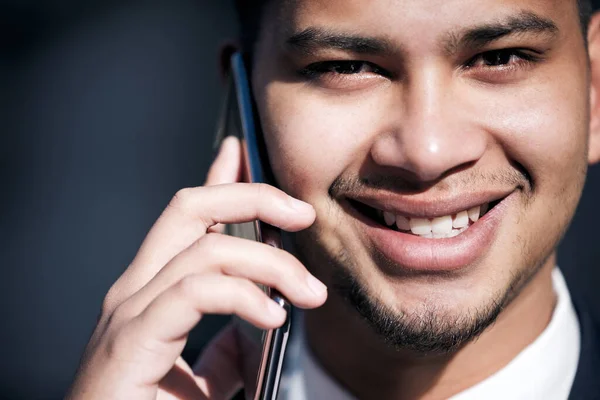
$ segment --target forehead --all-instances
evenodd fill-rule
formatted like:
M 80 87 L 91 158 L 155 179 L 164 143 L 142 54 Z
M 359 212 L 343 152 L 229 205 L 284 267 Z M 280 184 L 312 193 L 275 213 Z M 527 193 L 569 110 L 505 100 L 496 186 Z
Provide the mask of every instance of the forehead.
M 414 42 L 425 45 L 428 40 L 434 40 L 470 26 L 496 22 L 518 14 L 527 13 L 554 21 L 563 33 L 580 34 L 579 14 L 576 0 L 288 0 L 286 1 L 275 1 L 268 15 L 265 29 L 270 37 L 284 40 L 297 32 L 313 27 L 338 30 L 343 32 L 366 33 L 370 35 Z

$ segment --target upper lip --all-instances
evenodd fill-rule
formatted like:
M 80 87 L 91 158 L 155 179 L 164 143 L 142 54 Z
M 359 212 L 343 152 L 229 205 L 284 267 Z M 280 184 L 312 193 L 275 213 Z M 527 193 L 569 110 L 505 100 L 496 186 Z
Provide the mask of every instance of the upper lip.
M 505 190 L 490 190 L 467 193 L 462 193 L 455 195 L 445 195 L 441 194 L 438 196 L 424 195 L 403 195 L 387 191 L 375 191 L 371 193 L 365 192 L 358 194 L 346 194 L 345 197 L 351 200 L 362 203 L 372 208 L 383 211 L 412 218 L 433 218 L 456 214 L 474 207 L 501 200 L 511 194 L 515 189 Z

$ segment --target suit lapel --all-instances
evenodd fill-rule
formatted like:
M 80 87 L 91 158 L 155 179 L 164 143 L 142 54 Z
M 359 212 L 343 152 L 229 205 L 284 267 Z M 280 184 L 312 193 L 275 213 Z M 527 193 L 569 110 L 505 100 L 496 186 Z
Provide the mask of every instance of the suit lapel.
M 583 302 L 574 303 L 579 318 L 581 333 L 581 352 L 577 371 L 571 392 L 569 398 L 571 400 L 585 400 L 600 399 L 600 330 L 592 317 L 585 307 Z

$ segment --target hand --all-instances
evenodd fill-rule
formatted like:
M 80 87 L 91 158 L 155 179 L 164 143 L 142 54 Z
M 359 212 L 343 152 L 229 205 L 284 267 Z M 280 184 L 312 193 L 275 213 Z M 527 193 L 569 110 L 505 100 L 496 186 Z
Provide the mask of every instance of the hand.
M 219 399 L 231 397 L 241 386 L 241 373 L 237 356 L 240 352 L 234 331 L 229 329 L 222 333 L 205 352 L 206 356 L 193 371 L 180 357 L 190 331 L 201 319 L 204 314 L 235 314 L 260 328 L 271 329 L 282 326 L 286 313 L 254 284 L 259 283 L 276 288 L 298 307 L 314 308 L 324 304 L 327 295 L 325 286 L 313 277 L 299 261 L 287 252 L 259 243 L 220 234 L 220 224 L 248 222 L 258 219 L 288 231 L 307 229 L 315 220 L 315 212 L 311 206 L 267 185 L 238 183 L 241 169 L 241 149 L 238 139 L 227 138 L 211 168 L 205 186 L 182 190 L 175 196 L 148 234 L 131 265 L 111 288 L 105 298 L 98 324 L 85 351 L 68 399 Z

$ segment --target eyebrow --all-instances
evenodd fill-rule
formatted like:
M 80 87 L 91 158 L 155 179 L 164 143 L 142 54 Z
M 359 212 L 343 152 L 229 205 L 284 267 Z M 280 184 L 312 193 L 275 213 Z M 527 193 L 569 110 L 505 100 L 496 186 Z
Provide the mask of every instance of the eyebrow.
M 374 37 L 367 37 L 358 35 L 342 33 L 316 27 L 310 27 L 294 34 L 287 39 L 286 43 L 290 48 L 307 54 L 320 49 L 327 49 L 338 50 L 360 54 L 370 54 L 375 55 L 395 53 L 397 50 L 392 42 L 386 38 Z
M 450 53 L 454 53 L 459 49 L 480 49 L 494 42 L 506 37 L 519 34 L 527 34 L 546 35 L 554 37 L 559 33 L 559 28 L 552 20 L 540 16 L 531 12 L 523 12 L 517 15 L 511 16 L 503 21 L 481 25 L 472 28 L 468 28 L 460 33 L 450 33 L 445 45 L 446 50 Z
M 476 26 L 449 33 L 443 43 L 447 52 L 452 53 L 464 48 L 477 49 L 484 47 L 502 38 L 517 34 L 541 34 L 555 36 L 559 33 L 558 26 L 551 20 L 530 12 L 523 12 L 500 21 Z M 378 55 L 384 56 L 401 53 L 401 48 L 388 38 L 363 36 L 351 33 L 344 33 L 318 27 L 309 27 L 290 36 L 285 43 L 289 49 L 306 54 L 319 50 L 337 50 L 359 54 Z

